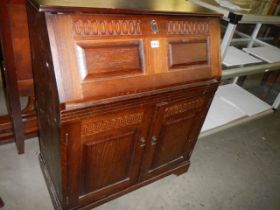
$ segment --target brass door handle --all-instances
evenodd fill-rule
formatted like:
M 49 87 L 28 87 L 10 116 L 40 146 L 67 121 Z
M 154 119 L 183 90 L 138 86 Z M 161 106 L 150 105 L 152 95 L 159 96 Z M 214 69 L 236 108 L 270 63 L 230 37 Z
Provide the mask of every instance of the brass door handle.
M 153 145 L 157 144 L 157 139 L 154 135 L 151 140 L 151 145 Z
M 145 138 L 143 137 L 141 137 L 140 140 L 140 146 L 145 146 L 146 142 Z

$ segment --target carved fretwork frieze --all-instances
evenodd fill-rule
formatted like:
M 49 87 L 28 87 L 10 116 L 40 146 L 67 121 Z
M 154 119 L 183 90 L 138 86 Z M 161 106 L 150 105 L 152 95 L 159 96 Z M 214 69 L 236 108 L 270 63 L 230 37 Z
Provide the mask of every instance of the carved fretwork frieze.
M 73 30 L 75 35 L 78 36 L 111 36 L 130 35 L 140 35 L 142 34 L 141 27 L 141 20 L 129 20 L 125 19 L 115 20 L 103 20 L 91 18 L 92 19 L 81 19 L 73 20 Z
M 196 20 L 192 20 L 188 21 L 169 21 L 167 24 L 167 33 L 170 34 L 208 34 L 209 32 L 209 26 L 208 22 Z
M 166 108 L 165 111 L 164 117 L 167 117 L 178 114 L 185 112 L 189 110 L 197 108 L 203 105 L 204 99 L 205 98 L 200 98 L 195 100 L 182 102 L 179 103 Z
M 84 120 L 82 123 L 82 136 L 86 136 L 95 134 L 108 131 L 114 129 L 121 128 L 127 126 L 138 124 L 142 122 L 144 113 L 140 111 L 140 113 L 129 114 L 121 116 L 119 116 L 107 119 L 103 119 L 98 121 L 96 120 Z

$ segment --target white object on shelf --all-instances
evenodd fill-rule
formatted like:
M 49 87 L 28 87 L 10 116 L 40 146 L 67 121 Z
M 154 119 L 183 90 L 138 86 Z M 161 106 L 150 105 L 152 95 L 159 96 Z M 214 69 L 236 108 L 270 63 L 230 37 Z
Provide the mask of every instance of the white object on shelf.
M 262 101 L 250 93 L 239 86 L 235 84 L 224 85 L 219 87 L 214 98 L 205 121 L 203 127 L 201 131 L 203 132 L 211 129 L 219 127 L 234 121 L 240 119 L 253 116 L 258 114 L 272 109 L 272 107 L 266 103 Z
M 261 60 L 254 57 L 246 53 L 241 50 L 240 50 L 235 47 L 231 46 L 227 48 L 226 54 L 223 60 L 223 64 L 227 66 L 227 67 L 241 65 L 256 63 L 258 63 L 262 62 Z
M 261 47 L 245 48 L 243 49 L 244 51 L 249 53 L 259 58 L 264 60 L 265 61 L 270 62 L 268 63 L 280 62 L 280 49 L 278 49 L 274 47 L 270 47 L 264 46 L 266 47 Z

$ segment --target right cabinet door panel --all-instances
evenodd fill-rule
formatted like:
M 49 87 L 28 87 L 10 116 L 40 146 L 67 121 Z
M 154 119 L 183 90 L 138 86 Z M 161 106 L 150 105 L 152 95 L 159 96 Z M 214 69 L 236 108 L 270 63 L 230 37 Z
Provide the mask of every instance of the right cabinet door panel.
M 184 100 L 172 102 L 165 102 L 157 104 L 153 120 L 153 126 L 151 129 L 149 137 L 149 143 L 147 146 L 142 169 L 142 178 L 148 178 L 162 172 L 173 168 L 185 161 L 188 161 L 190 147 L 189 147 L 193 137 L 199 131 L 202 118 L 202 107 L 204 107 L 206 100 L 205 96 Z

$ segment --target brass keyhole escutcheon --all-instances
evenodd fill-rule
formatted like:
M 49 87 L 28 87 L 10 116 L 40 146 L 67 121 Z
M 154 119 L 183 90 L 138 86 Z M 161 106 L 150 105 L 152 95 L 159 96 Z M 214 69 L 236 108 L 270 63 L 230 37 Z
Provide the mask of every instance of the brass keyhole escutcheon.
M 157 34 L 158 32 L 158 26 L 156 20 L 152 20 L 150 24 L 151 24 L 151 29 L 153 34 Z

